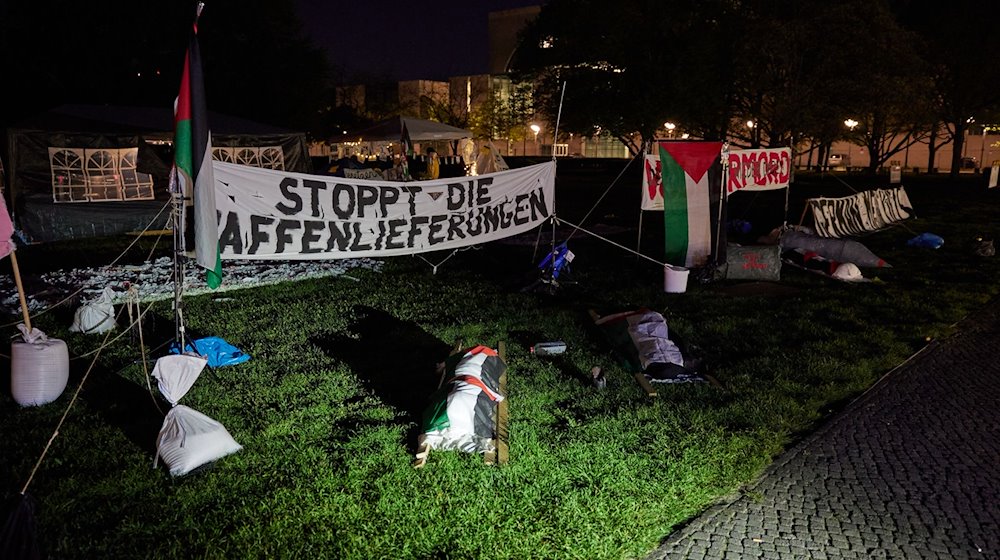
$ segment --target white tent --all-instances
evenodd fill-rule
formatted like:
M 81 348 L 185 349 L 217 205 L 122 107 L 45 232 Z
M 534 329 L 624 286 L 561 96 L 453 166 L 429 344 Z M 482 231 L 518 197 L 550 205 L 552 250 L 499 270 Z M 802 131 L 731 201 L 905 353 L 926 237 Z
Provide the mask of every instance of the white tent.
M 411 141 L 416 142 L 439 141 L 450 141 L 473 136 L 470 131 L 437 122 L 409 117 L 396 116 L 378 123 L 370 127 L 341 136 L 333 138 L 333 142 L 397 142 L 401 139 L 404 122 Z

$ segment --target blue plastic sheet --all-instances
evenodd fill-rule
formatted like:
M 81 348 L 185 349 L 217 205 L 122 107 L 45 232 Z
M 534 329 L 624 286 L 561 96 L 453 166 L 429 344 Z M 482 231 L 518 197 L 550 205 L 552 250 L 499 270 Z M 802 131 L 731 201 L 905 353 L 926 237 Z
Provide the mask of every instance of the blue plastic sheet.
M 942 246 L 944 242 L 943 238 L 934 234 L 925 232 L 920 234 L 915 237 L 910 239 L 907 243 L 908 246 L 926 248 L 936 249 Z
M 552 278 L 557 279 L 561 273 L 569 268 L 569 263 L 572 259 L 572 254 L 569 250 L 565 242 L 554 247 L 554 250 L 551 252 L 539 263 L 538 268 L 548 271 L 551 270 Z
M 250 355 L 245 353 L 233 345 L 218 337 L 207 337 L 191 341 L 186 347 L 185 351 L 190 352 L 194 352 L 207 358 L 209 367 L 219 367 L 238 364 L 246 361 L 250 359 Z M 175 354 L 179 354 L 178 347 L 176 343 L 171 347 L 170 352 Z

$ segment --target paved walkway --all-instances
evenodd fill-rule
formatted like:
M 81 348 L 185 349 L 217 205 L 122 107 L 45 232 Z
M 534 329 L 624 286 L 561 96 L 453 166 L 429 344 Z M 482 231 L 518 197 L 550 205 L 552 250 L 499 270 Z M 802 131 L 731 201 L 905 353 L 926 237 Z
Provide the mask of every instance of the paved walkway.
M 935 342 L 910 361 L 895 370 L 804 441 L 779 458 L 744 495 L 731 503 L 716 506 L 667 538 L 648 559 L 867 559 L 872 558 L 953 560 L 972 559 L 1000 560 L 1000 297 L 960 324 L 956 335 Z

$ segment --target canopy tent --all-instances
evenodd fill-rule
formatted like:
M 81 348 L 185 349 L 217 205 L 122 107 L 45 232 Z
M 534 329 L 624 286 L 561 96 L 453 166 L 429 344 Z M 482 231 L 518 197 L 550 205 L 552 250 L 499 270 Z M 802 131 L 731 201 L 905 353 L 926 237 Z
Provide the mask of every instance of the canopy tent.
M 26 119 L 9 128 L 6 137 L 8 184 L 12 207 L 20 230 L 32 243 L 67 239 L 102 236 L 143 229 L 161 211 L 169 197 L 167 186 L 172 152 L 174 117 L 171 107 L 141 107 L 86 105 L 64 105 Z M 304 134 L 218 113 L 209 113 L 214 159 L 288 171 L 311 172 L 312 167 Z M 165 224 L 169 212 L 163 212 L 160 225 Z
M 410 139 L 415 142 L 460 140 L 460 139 L 474 136 L 470 131 L 437 122 L 410 117 L 396 116 L 380 122 L 370 127 L 331 139 L 335 142 L 380 142 L 384 141 L 397 142 L 401 139 L 404 123 Z

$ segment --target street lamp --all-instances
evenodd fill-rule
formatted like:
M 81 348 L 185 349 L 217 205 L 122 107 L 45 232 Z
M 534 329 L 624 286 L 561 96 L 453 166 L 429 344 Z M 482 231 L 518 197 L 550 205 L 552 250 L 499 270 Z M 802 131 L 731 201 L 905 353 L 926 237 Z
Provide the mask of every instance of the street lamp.
M 674 129 L 677 128 L 675 124 L 671 122 L 666 122 L 665 121 L 664 126 L 668 132 L 669 138 L 673 138 L 674 133 Z
M 851 118 L 849 118 L 844 121 L 845 126 L 847 126 L 853 134 L 855 129 L 859 122 Z M 848 150 L 849 148 L 848 156 L 848 160 L 845 167 L 849 167 L 851 165 L 852 151 L 852 141 L 849 140 Z
M 536 156 L 539 152 L 537 142 L 538 135 L 541 130 L 540 126 L 536 124 L 531 124 L 529 128 L 534 134 L 534 141 L 536 149 Z

